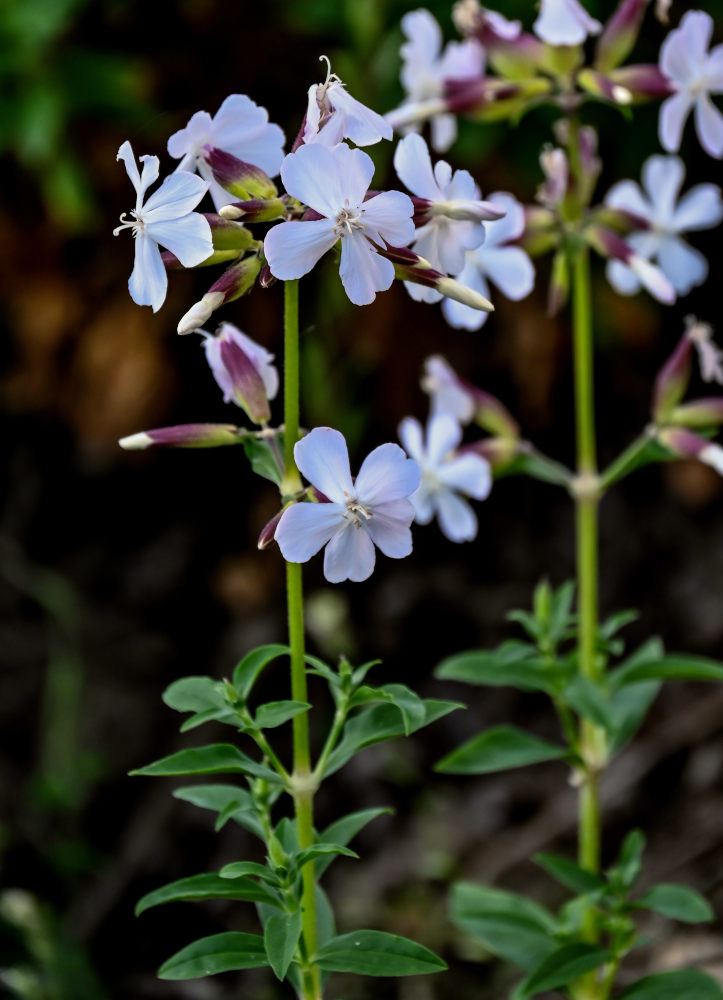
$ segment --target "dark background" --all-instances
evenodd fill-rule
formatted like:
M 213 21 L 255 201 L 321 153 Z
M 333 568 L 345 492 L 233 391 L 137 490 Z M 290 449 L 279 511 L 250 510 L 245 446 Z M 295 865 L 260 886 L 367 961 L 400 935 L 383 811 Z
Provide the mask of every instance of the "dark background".
M 414 4 L 377 0 L 251 3 L 27 0 L 0 7 L 0 261 L 4 502 L 0 522 L 0 846 L 5 890 L 0 897 L 0 996 L 55 1000 L 266 997 L 289 995 L 264 971 L 182 984 L 157 982 L 153 969 L 194 937 L 228 928 L 256 930 L 250 906 L 177 904 L 133 918 L 135 899 L 158 884 L 256 854 L 258 847 L 237 828 L 213 835 L 210 815 L 170 797 L 175 782 L 126 777 L 127 771 L 201 738 L 177 736 L 178 717 L 159 698 L 171 680 L 191 673 L 229 674 L 238 658 L 256 644 L 284 640 L 283 565 L 276 548 L 258 553 L 255 537 L 277 507 L 273 488 L 252 476 L 240 450 L 128 454 L 116 447 L 118 437 L 149 427 L 199 420 L 233 421 L 241 414 L 223 405 L 195 337 L 176 338 L 176 321 L 216 278 L 206 271 L 172 276 L 167 302 L 157 315 L 132 303 L 126 291 L 133 255 L 128 236 L 110 233 L 134 196 L 116 150 L 129 137 L 136 153 L 160 154 L 162 175 L 175 165 L 165 154 L 165 139 L 201 107 L 213 113 L 230 92 L 249 93 L 292 138 L 300 125 L 309 84 L 324 77 L 317 57 L 325 52 L 354 95 L 381 111 L 399 103 L 399 17 Z M 562 491 L 523 478 L 501 480 L 479 510 L 480 536 L 468 546 L 448 544 L 435 526 L 415 532 L 415 555 L 400 563 L 381 559 L 370 582 L 341 588 L 325 585 L 319 558 L 306 569 L 313 648 L 321 655 L 384 659 L 376 677 L 409 684 L 424 694 L 465 700 L 469 707 L 409 740 L 364 751 L 318 795 L 319 827 L 351 809 L 388 804 L 396 814 L 376 820 L 356 843 L 363 861 L 337 860 L 327 881 L 341 930 L 370 925 L 418 938 L 448 958 L 450 973 L 420 981 L 338 980 L 347 999 L 503 996 L 512 975 L 449 925 L 444 908 L 449 881 L 466 876 L 560 903 L 559 890 L 526 858 L 539 849 L 575 852 L 575 794 L 562 767 L 546 766 L 477 779 L 438 777 L 431 766 L 445 752 L 483 727 L 509 721 L 553 737 L 556 726 L 544 700 L 505 689 L 479 691 L 433 681 L 432 668 L 449 651 L 495 644 L 511 633 L 505 611 L 529 605 L 533 586 L 545 575 L 556 585 L 573 575 L 572 508 Z M 417 305 L 397 285 L 368 308 L 351 308 L 328 261 L 302 284 L 303 421 L 337 426 L 348 436 L 354 467 L 372 446 L 394 438 L 402 416 L 427 412 L 418 381 L 424 357 L 442 351 L 462 374 L 502 398 L 540 448 L 571 464 L 574 452 L 569 331 L 565 314 L 553 321 L 544 314 L 548 265 L 541 261 L 534 295 L 517 305 L 496 294 L 497 312 L 479 333 L 450 330 L 437 307 Z M 627 631 L 631 647 L 657 632 L 671 649 L 723 656 L 723 489 L 714 471 L 691 462 L 639 471 L 603 501 L 601 532 L 601 611 L 636 606 L 642 615 Z M 650 840 L 645 880 L 688 881 L 722 907 L 721 856 L 723 694 L 713 687 L 675 684 L 661 694 L 639 739 L 610 770 L 604 856 L 611 861 L 627 828 L 641 825 Z M 618 298 L 594 265 L 600 462 L 611 460 L 646 423 L 651 384 L 691 312 L 715 324 L 719 313 L 719 234 L 705 231 L 691 239 L 711 260 L 710 282 L 667 310 L 645 296 Z M 503 188 L 530 202 L 540 179 L 536 155 L 550 136 L 551 114 L 538 110 L 513 129 L 465 124 L 449 161 L 473 170 L 485 193 Z M 605 163 L 600 195 L 618 178 L 635 177 L 656 144 L 657 106 L 637 109 L 632 122 L 598 106 L 584 113 L 600 129 Z M 651 920 L 652 944 L 629 958 L 624 977 L 688 963 L 723 974 L 723 947 L 714 932 Z M 281 294 L 279 286 L 228 306 L 221 315 L 281 355 Z M 690 183 L 720 178 L 720 165 L 699 152 L 689 124 L 683 146 Z M 637 53 L 654 61 L 665 31 L 649 16 Z M 282 666 L 270 671 L 262 695 L 284 698 L 287 681 Z M 447 38 L 454 38 L 447 4 L 433 3 Z M 503 12 L 531 19 L 528 3 L 509 1 Z M 384 177 L 392 146 L 371 150 Z M 313 689 L 321 723 L 329 718 L 323 691 Z M 603 17 L 613 5 L 589 3 Z

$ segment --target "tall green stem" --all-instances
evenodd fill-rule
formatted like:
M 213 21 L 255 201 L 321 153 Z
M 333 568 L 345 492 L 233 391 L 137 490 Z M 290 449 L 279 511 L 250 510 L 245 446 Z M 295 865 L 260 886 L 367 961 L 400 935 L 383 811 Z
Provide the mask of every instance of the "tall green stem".
M 301 483 L 294 459 L 294 448 L 299 432 L 299 335 L 298 280 L 284 283 L 284 381 L 285 469 L 282 489 L 285 494 L 301 489 Z M 311 775 L 308 713 L 301 713 L 293 718 L 293 741 L 294 763 L 291 781 L 299 845 L 302 850 L 313 844 L 313 802 L 315 783 Z M 291 698 L 296 701 L 307 702 L 303 601 L 302 569 L 301 564 L 286 562 L 288 621 L 291 673 Z M 302 939 L 306 958 L 312 957 L 317 948 L 314 866 L 312 861 L 302 869 Z M 310 965 L 302 974 L 303 1000 L 320 1000 L 321 995 L 318 968 Z

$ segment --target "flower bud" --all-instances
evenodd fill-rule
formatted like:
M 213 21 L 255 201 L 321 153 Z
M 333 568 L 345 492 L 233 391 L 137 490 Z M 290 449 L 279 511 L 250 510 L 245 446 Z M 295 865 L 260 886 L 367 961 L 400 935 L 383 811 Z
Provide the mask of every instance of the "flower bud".
M 654 421 L 658 424 L 669 422 L 671 413 L 684 396 L 689 383 L 691 372 L 691 362 L 693 347 L 692 341 L 686 332 L 680 339 L 674 350 L 657 375 L 654 385 L 652 407 L 652 414 Z
M 723 397 L 707 397 L 677 406 L 670 413 L 668 419 L 670 423 L 678 426 L 697 429 L 714 427 L 723 424 Z
M 665 304 L 672 304 L 676 297 L 674 288 L 661 269 L 644 258 L 612 230 L 595 223 L 586 229 L 585 236 L 590 245 L 603 257 L 617 259 L 631 268 L 645 288 L 657 299 Z
M 668 96 L 675 92 L 671 82 L 666 78 L 656 64 L 635 64 L 617 69 L 610 73 L 610 78 L 615 85 L 625 88 L 632 96 L 633 102 L 639 102 Z
M 555 316 L 565 305 L 569 297 L 570 285 L 570 278 L 568 257 L 565 249 L 556 251 L 552 263 L 547 306 L 549 316 Z
M 512 79 L 523 79 L 532 76 L 545 63 L 545 50 L 540 41 L 530 34 L 523 32 L 519 21 L 510 21 L 495 11 L 485 9 L 475 0 L 458 0 L 453 9 L 453 18 L 455 25 L 462 35 L 475 37 L 480 41 L 493 68 L 502 76 Z
M 204 146 L 204 157 L 210 168 L 216 181 L 227 191 L 241 200 L 260 199 L 272 199 L 277 197 L 278 191 L 273 181 L 258 167 L 240 160 L 231 154 L 209 146 Z
M 619 6 L 606 23 L 604 29 L 597 42 L 594 61 L 595 68 L 603 72 L 607 72 L 623 63 L 635 45 L 649 0 L 621 0 Z
M 545 176 L 545 182 L 538 187 L 535 197 L 543 206 L 554 209 L 561 203 L 567 192 L 569 176 L 569 166 L 567 157 L 563 149 L 553 147 L 549 143 L 543 148 L 540 158 L 540 164 Z
M 260 532 L 257 544 L 258 550 L 263 550 L 269 547 L 274 541 L 275 532 L 284 510 L 282 509 L 270 519 Z
M 696 459 L 708 465 L 721 475 L 723 475 L 723 447 L 685 429 L 681 428 L 666 428 L 658 432 L 657 438 L 661 444 L 676 455 L 683 458 Z
M 208 292 L 184 314 L 177 326 L 177 331 L 180 336 L 191 333 L 205 324 L 215 310 L 224 303 L 224 295 L 220 292 Z
M 234 425 L 204 423 L 206 424 L 188 424 L 154 429 L 136 433 L 120 439 L 119 446 L 126 450 L 143 450 L 152 447 L 191 448 L 206 448 L 240 444 L 248 432 Z
M 558 220 L 556 215 L 551 209 L 530 205 L 524 207 L 525 220 L 523 233 L 514 241 L 531 256 L 538 256 L 548 252 L 558 245 L 560 237 Z
M 634 97 L 630 89 L 615 81 L 611 77 L 589 68 L 582 69 L 577 77 L 578 82 L 583 90 L 592 95 L 603 98 L 618 106 L 624 107 L 633 103 Z
M 377 251 L 394 264 L 396 277 L 402 280 L 420 284 L 434 289 L 444 296 L 451 298 L 475 309 L 488 312 L 494 311 L 494 306 L 481 294 L 433 268 L 429 261 L 407 248 L 386 247 Z
M 220 215 L 226 220 L 235 220 L 242 219 L 246 222 L 264 222 L 286 217 L 286 206 L 282 198 L 273 198 L 269 199 L 258 199 L 238 202 L 227 205 L 220 209 Z
M 464 114 L 474 121 L 481 122 L 497 121 L 520 115 L 534 102 L 552 90 L 553 82 L 547 78 L 537 77 L 514 82 L 491 77 L 483 77 L 473 80 L 445 80 L 445 111 L 454 114 Z
M 205 324 L 215 310 L 225 303 L 232 301 L 248 292 L 255 282 L 261 268 L 260 258 L 254 254 L 229 266 L 199 302 L 195 303 L 181 319 L 176 330 L 181 335 L 193 332 Z
M 257 248 L 258 242 L 245 226 L 233 221 L 223 214 L 207 213 L 205 216 L 210 225 L 214 251 L 235 250 L 240 252 Z
M 279 380 L 276 368 L 271 363 L 274 357 L 230 323 L 223 323 L 215 336 L 204 334 L 204 347 L 209 365 L 216 381 L 223 392 L 225 402 L 232 401 L 244 409 L 251 420 L 258 424 L 266 424 L 270 418 L 269 400 L 274 398 L 278 390 Z
M 426 215 L 428 219 L 437 216 L 442 216 L 456 220 L 478 222 L 499 220 L 505 216 L 506 210 L 493 202 L 481 200 L 456 199 L 448 201 L 427 202 Z M 415 220 L 417 216 L 417 202 L 423 202 L 427 199 L 413 198 L 415 205 Z
M 489 462 L 494 475 L 498 474 L 513 462 L 520 452 L 520 442 L 507 437 L 488 437 L 472 443 L 463 445 L 459 448 L 457 454 L 461 455 L 468 453 L 479 455 Z

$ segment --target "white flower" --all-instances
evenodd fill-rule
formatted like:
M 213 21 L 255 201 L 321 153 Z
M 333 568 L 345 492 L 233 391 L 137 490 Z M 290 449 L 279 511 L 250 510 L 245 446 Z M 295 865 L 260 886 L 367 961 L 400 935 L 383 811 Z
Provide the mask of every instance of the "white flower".
M 702 254 L 688 245 L 681 237 L 684 232 L 715 227 L 723 220 L 723 206 L 720 189 L 714 184 L 699 184 L 692 188 L 678 201 L 678 197 L 685 173 L 684 163 L 678 156 L 653 155 L 644 163 L 642 173 L 643 191 L 634 181 L 626 180 L 614 185 L 604 200 L 611 207 L 632 212 L 650 222 L 650 229 L 633 233 L 625 241 L 646 261 L 657 260 L 659 266 L 678 294 L 682 296 L 704 281 L 708 273 L 708 264 Z M 642 287 L 639 276 L 621 261 L 609 260 L 607 267 L 608 280 L 620 294 L 632 295 Z
M 407 40 L 400 49 L 403 62 L 400 78 L 408 98 L 398 111 L 403 111 L 411 105 L 443 97 L 445 80 L 458 80 L 475 79 L 482 75 L 484 66 L 484 53 L 482 47 L 476 39 L 469 39 L 462 42 L 449 42 L 442 52 L 442 34 L 439 24 L 427 9 L 417 9 L 402 16 L 401 25 Z M 439 113 L 432 118 L 431 126 L 432 146 L 438 152 L 445 152 L 454 142 L 457 132 L 456 117 L 449 113 Z M 395 112 L 386 117 L 394 124 Z
M 236 200 L 215 181 L 213 174 L 203 155 L 203 147 L 207 145 L 224 151 L 247 163 L 253 164 L 272 177 L 278 174 L 283 155 L 284 135 L 279 126 L 268 122 L 268 112 L 245 95 L 234 94 L 226 98 L 213 119 L 205 110 L 195 113 L 184 128 L 173 134 L 168 141 L 168 152 L 173 158 L 181 159 L 178 170 L 198 171 L 206 180 L 217 210 Z
M 505 218 L 485 224 L 486 238 L 484 245 L 467 253 L 464 268 L 457 277 L 462 284 L 471 288 L 488 298 L 490 293 L 488 281 L 494 284 L 509 298 L 516 301 L 526 297 L 534 287 L 535 269 L 528 255 L 521 247 L 507 245 L 520 236 L 524 230 L 525 220 L 523 207 L 512 195 L 504 192 L 497 192 L 490 195 L 490 200 L 506 210 Z M 446 321 L 455 327 L 477 330 L 486 322 L 487 314 L 473 310 L 457 302 L 447 299 L 441 304 Z
M 481 500 L 487 497 L 491 488 L 491 476 L 489 463 L 479 455 L 469 453 L 457 456 L 453 453 L 460 443 L 462 435 L 461 427 L 450 413 L 438 413 L 429 419 L 425 443 L 422 425 L 413 418 L 405 418 L 399 429 L 400 438 L 406 451 L 421 467 L 421 479 L 419 487 L 411 496 L 417 523 L 428 525 L 436 514 L 442 531 L 449 540 L 459 542 L 472 540 L 477 535 L 478 525 L 476 516 L 470 505 L 459 494 Z
M 412 542 L 410 526 L 414 518 L 414 508 L 408 498 L 419 486 L 420 472 L 417 462 L 407 459 L 399 445 L 388 443 L 375 448 L 365 459 L 356 479 L 352 480 L 346 443 L 341 433 L 328 427 L 314 429 L 294 447 L 294 455 L 299 470 L 330 502 L 293 504 L 283 512 L 274 536 L 285 559 L 291 562 L 305 562 L 326 545 L 323 574 L 332 584 L 348 579 L 356 582 L 368 579 L 375 566 L 375 545 L 390 558 L 403 558 L 411 553 Z
M 394 165 L 399 178 L 413 194 L 429 203 L 426 214 L 432 216 L 427 223 L 416 230 L 413 246 L 417 253 L 430 262 L 433 268 L 447 274 L 456 274 L 464 268 L 465 251 L 476 248 L 484 242 L 485 232 L 480 220 L 500 218 L 501 213 L 493 204 L 480 200 L 480 190 L 467 170 L 458 170 L 453 173 L 450 164 L 440 159 L 433 168 L 426 142 L 418 134 L 410 134 L 398 143 L 394 158 Z M 437 302 L 443 297 L 440 292 L 416 283 L 404 282 L 412 298 L 418 301 Z
M 723 116 L 710 99 L 710 94 L 723 93 L 723 45 L 719 45 L 708 52 L 713 29 L 713 20 L 709 14 L 702 11 L 687 11 L 678 28 L 670 33 L 662 44 L 659 67 L 677 91 L 664 101 L 660 109 L 659 130 L 661 144 L 668 152 L 676 152 L 680 147 L 683 129 L 690 111 L 694 109 L 695 125 L 700 143 L 708 154 L 717 158 L 723 157 Z
M 719 475 L 723 476 L 723 448 L 715 443 L 704 446 L 697 457 L 700 461 L 714 469 Z
M 383 138 L 391 141 L 393 134 L 392 127 L 384 118 L 349 95 L 338 76 L 331 73 L 330 64 L 326 56 L 322 56 L 328 63 L 327 78 L 323 84 L 314 84 L 308 90 L 308 101 L 303 138 L 304 143 L 320 143 L 327 146 L 333 146 L 347 137 L 358 146 L 373 145 Z
M 213 253 L 211 227 L 203 215 L 192 211 L 206 192 L 208 185 L 200 178 L 186 171 L 177 172 L 165 179 L 157 190 L 144 202 L 145 191 L 159 176 L 159 157 L 146 155 L 140 157 L 144 169 L 140 175 L 130 143 L 126 140 L 119 149 L 117 159 L 123 160 L 129 177 L 136 191 L 137 196 L 135 209 L 131 211 L 132 221 L 125 221 L 125 213 L 121 217 L 121 225 L 114 230 L 114 236 L 129 227 L 135 240 L 135 255 L 134 266 L 129 282 L 129 291 L 132 299 L 139 305 L 151 305 L 155 313 L 165 301 L 167 287 L 167 275 L 159 247 L 163 246 L 174 254 L 184 267 L 193 267 L 201 263 Z
M 532 28 L 541 40 L 551 45 L 575 45 L 583 43 L 587 36 L 597 34 L 603 29 L 601 23 L 589 15 L 577 0 L 540 0 L 540 12 Z
M 695 347 L 698 357 L 702 379 L 706 382 L 715 382 L 723 386 L 723 352 L 713 340 L 713 329 L 709 324 L 698 321 L 695 317 L 690 316 L 686 318 L 686 334 Z
M 197 330 L 204 338 L 203 344 L 208 362 L 215 379 L 224 394 L 224 402 L 233 402 L 242 407 L 256 423 L 266 423 L 270 418 L 269 402 L 278 394 L 279 376 L 276 368 L 272 363 L 275 357 L 231 323 L 224 321 L 213 336 L 202 329 Z
M 383 192 L 365 201 L 374 170 L 372 159 L 361 150 L 350 148 L 343 143 L 331 148 L 315 143 L 301 146 L 296 152 L 286 157 L 280 170 L 287 192 L 322 216 L 319 220 L 285 222 L 272 227 L 265 238 L 264 251 L 272 274 L 282 280 L 299 278 L 310 271 L 321 257 L 341 239 L 340 277 L 348 296 L 353 303 L 360 305 L 371 303 L 377 292 L 388 289 L 394 278 L 394 268 L 391 262 L 377 253 L 374 244 L 383 248 L 384 241 L 394 246 L 406 246 L 414 236 L 413 205 L 409 196 L 397 191 Z
M 430 395 L 431 412 L 433 416 L 442 413 L 450 414 L 462 425 L 470 424 L 475 415 L 477 406 L 473 395 L 464 385 L 455 371 L 441 355 L 427 357 L 424 364 L 424 374 L 421 381 L 421 388 Z

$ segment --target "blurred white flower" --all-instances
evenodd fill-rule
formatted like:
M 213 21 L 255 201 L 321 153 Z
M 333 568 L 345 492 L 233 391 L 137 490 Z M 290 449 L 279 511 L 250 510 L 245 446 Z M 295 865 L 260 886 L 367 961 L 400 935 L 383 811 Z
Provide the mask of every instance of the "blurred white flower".
M 550 45 L 574 45 L 583 43 L 588 35 L 598 34 L 602 29 L 601 23 L 590 16 L 577 0 L 540 0 L 540 11 L 533 28 L 538 37 Z

